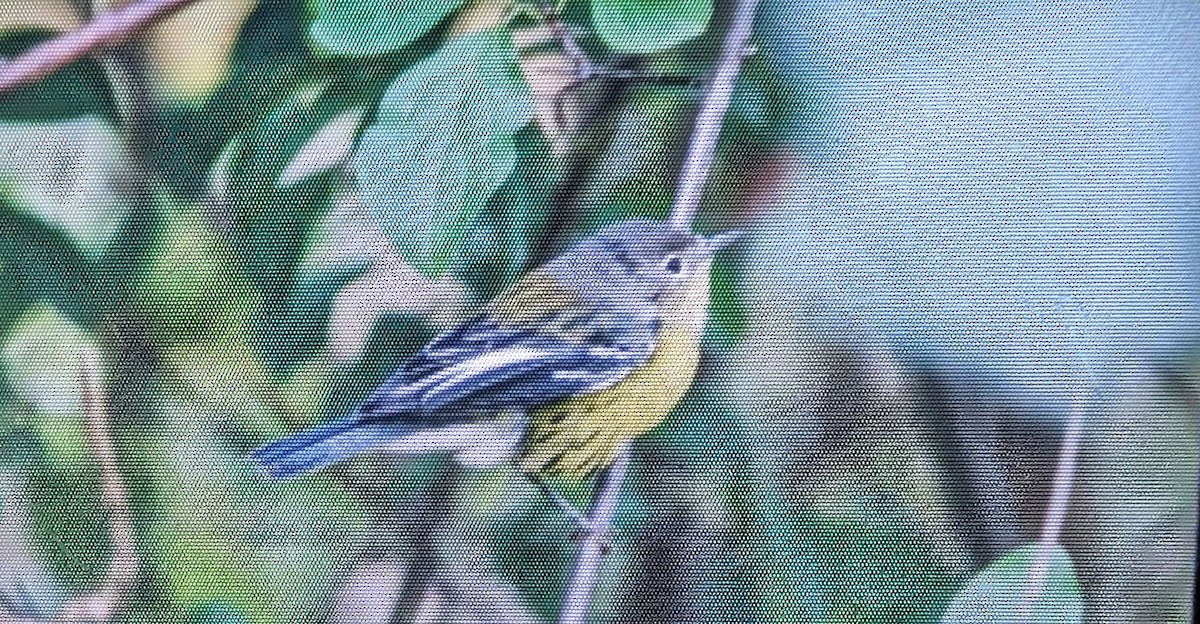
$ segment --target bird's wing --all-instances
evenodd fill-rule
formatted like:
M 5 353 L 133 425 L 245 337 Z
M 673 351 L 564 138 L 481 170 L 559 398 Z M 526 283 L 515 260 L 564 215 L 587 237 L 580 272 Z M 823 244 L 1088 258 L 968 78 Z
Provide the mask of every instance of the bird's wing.
M 383 384 L 357 411 L 364 418 L 394 418 L 420 420 L 430 425 L 443 418 L 476 410 L 525 409 L 566 397 L 611 386 L 649 359 L 654 349 L 658 318 L 648 314 L 615 313 L 594 307 L 572 306 L 521 322 L 508 323 L 487 312 L 435 339 Z

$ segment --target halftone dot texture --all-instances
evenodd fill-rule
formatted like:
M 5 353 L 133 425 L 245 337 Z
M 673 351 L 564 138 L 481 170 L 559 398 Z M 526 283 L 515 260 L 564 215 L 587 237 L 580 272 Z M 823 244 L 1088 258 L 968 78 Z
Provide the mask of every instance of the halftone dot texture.
M 1085 434 L 1062 540 L 1074 573 L 1054 550 L 1044 597 L 1069 621 L 1110 622 L 1178 622 L 1190 615 L 1195 559 L 1200 246 L 1200 13 L 1188 2 L 904 2 L 772 0 L 766 4 L 727 119 L 697 230 L 747 227 L 748 238 L 719 257 L 698 380 L 663 424 L 636 442 L 589 622 L 873 623 L 995 620 L 1021 587 L 1043 516 L 1069 398 L 1087 391 Z M 512 469 L 462 470 L 440 457 L 362 456 L 291 482 L 265 480 L 247 457 L 256 446 L 346 413 L 422 346 L 571 242 L 613 220 L 667 215 L 696 90 L 679 86 L 709 70 L 730 6 L 698 0 L 593 0 L 564 15 L 597 65 L 673 80 L 590 81 L 577 94 L 603 102 L 587 112 L 576 155 L 543 137 L 503 30 L 465 35 L 491 18 L 481 3 L 350 0 L 260 0 L 242 23 L 247 1 L 204 0 L 188 20 L 209 11 L 237 43 L 196 72 L 158 57 L 130 77 L 147 118 L 9 119 L 0 100 L 0 615 L 49 615 L 68 597 L 98 586 L 112 549 L 77 399 L 76 352 L 103 351 L 118 464 L 130 490 L 140 574 L 116 621 L 202 623 L 554 622 L 576 555 L 579 535 L 568 516 Z M 191 90 L 136 91 L 164 65 Z M 151 45 L 188 55 L 187 29 L 168 28 Z M 589 485 L 560 480 L 551 486 L 586 507 Z M 383 153 L 352 152 L 350 136 L 365 129 Z M 361 201 L 372 194 L 422 210 L 373 210 Z M 511 50 L 522 62 L 553 47 L 536 43 Z M 637 27 L 643 9 L 658 17 L 657 37 Z M 93 105 L 85 96 L 46 111 Z M 628 60 L 605 51 L 655 53 Z M 605 33 L 585 26 L 605 14 Z M 397 144 L 423 156 L 407 162 Z
M 806 76 L 818 94 L 813 124 L 798 128 L 800 154 L 787 187 L 775 200 L 753 248 L 748 280 L 769 299 L 803 299 L 832 325 L 898 346 L 943 368 L 971 372 L 1032 401 L 1052 401 L 1058 410 L 1088 376 L 1112 378 L 1113 372 L 1148 362 L 1179 361 L 1200 338 L 1200 115 L 1186 103 L 1195 99 L 1200 81 L 1195 8 L 1168 2 L 1123 3 L 1119 8 L 1075 1 L 1050 8 L 1030 3 L 899 4 L 848 1 L 812 3 L 799 10 L 805 19 L 783 20 L 797 7 L 779 3 L 763 22 L 770 52 L 794 74 Z

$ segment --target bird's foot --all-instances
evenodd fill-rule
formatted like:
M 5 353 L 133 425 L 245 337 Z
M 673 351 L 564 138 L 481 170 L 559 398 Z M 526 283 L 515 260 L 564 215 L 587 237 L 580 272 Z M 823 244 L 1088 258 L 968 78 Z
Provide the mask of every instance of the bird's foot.
M 572 533 L 572 537 L 573 541 L 580 542 L 590 539 L 596 540 L 602 555 L 606 554 L 611 551 L 614 545 L 614 533 L 611 527 L 600 527 L 590 522 L 585 525 L 578 525 Z
M 610 550 L 613 544 L 612 527 L 598 525 L 579 508 L 539 479 L 531 477 L 532 482 L 567 515 L 573 520 L 575 525 L 572 537 L 574 541 L 581 541 L 590 537 L 597 537 L 600 541 L 602 551 L 606 553 Z

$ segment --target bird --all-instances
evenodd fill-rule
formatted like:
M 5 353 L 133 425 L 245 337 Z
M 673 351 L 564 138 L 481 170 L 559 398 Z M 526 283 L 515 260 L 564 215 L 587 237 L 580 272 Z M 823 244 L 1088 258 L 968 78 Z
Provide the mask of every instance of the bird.
M 541 486 L 546 477 L 559 475 L 586 478 L 609 466 L 626 443 L 656 427 L 674 408 L 692 384 L 699 364 L 701 340 L 708 316 L 713 256 L 739 237 L 736 231 L 706 237 L 653 220 L 628 220 L 606 226 L 529 273 L 463 323 L 439 335 L 401 365 L 351 413 L 257 448 L 250 455 L 268 475 L 277 478 L 296 477 L 371 451 L 405 454 L 443 452 L 468 466 L 490 466 L 510 461 Z

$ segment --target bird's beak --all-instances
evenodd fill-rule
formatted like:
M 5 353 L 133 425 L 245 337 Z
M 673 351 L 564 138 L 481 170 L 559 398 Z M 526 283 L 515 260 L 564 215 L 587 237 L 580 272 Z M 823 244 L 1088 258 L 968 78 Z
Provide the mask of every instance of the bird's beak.
M 745 231 L 737 230 L 730 230 L 704 239 L 704 248 L 708 255 L 713 255 L 742 238 Z

